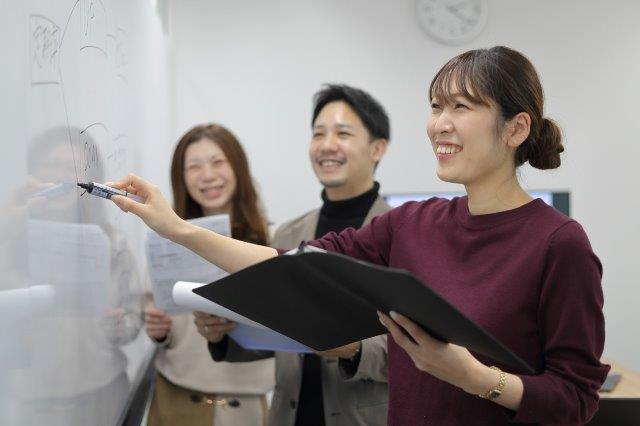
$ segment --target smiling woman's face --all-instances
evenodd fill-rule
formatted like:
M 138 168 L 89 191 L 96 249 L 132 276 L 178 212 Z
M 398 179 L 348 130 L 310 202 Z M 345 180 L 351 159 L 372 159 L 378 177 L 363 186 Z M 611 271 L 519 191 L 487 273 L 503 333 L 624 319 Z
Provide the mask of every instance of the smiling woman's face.
M 437 159 L 437 176 L 444 181 L 468 185 L 481 182 L 513 163 L 512 153 L 501 141 L 500 131 L 502 127 L 496 107 L 471 102 L 463 96 L 453 92 L 448 101 L 434 97 L 431 103 L 431 111 L 427 124 L 427 132 Z
M 192 198 L 202 207 L 204 215 L 227 213 L 231 211 L 232 199 L 235 194 L 237 183 L 234 171 L 221 148 L 214 142 L 208 139 L 202 139 L 190 144 L 185 151 L 184 170 L 184 177 L 187 191 Z

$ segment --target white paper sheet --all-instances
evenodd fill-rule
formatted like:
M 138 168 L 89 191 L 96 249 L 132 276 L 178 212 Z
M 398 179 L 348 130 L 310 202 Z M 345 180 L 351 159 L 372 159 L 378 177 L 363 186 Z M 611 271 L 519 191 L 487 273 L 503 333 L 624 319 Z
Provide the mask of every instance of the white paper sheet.
M 111 242 L 109 236 L 97 224 L 71 223 L 42 220 L 29 220 L 27 237 L 28 251 L 28 270 L 30 287 L 45 285 L 52 286 L 56 299 L 56 311 L 60 312 L 95 315 L 101 315 L 111 304 L 109 297 L 109 288 L 111 284 Z
M 149 229 L 146 240 L 146 251 L 149 273 L 155 305 L 172 315 L 189 313 L 192 309 L 177 306 L 174 302 L 172 296 L 173 285 L 178 281 L 212 282 L 229 274 L 184 247 L 162 237 Z M 188 221 L 222 235 L 230 236 L 230 223 L 228 215 L 213 215 Z
M 6 321 L 28 320 L 36 316 L 41 316 L 50 315 L 54 309 L 56 296 L 54 287 L 50 285 L 36 285 L 31 287 L 5 290 L 0 290 L 0 309 Z
M 311 349 L 296 341 L 232 311 L 205 298 L 193 292 L 195 288 L 205 285 L 201 283 L 179 281 L 173 286 L 173 298 L 176 305 L 187 308 L 191 311 L 196 310 L 227 318 L 237 323 L 237 327 L 228 335 L 246 349 L 265 350 L 302 353 L 312 353 Z

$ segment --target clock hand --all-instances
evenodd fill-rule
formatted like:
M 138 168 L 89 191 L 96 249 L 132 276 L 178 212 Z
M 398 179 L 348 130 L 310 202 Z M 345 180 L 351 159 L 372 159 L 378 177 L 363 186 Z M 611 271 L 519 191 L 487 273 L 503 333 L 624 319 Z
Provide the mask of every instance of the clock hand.
M 461 13 L 460 13 L 459 9 L 454 6 L 446 6 L 446 8 L 449 12 L 460 20 L 470 25 L 473 25 L 474 21 Z
M 459 10 L 459 9 L 470 6 L 468 2 L 469 1 L 463 1 L 456 4 L 450 4 L 447 6 L 445 7 Z

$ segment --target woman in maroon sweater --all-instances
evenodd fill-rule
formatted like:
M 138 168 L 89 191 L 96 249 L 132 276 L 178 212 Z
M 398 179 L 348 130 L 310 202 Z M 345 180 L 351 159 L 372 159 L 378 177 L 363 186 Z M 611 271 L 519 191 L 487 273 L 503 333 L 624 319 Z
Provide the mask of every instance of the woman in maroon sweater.
M 537 73 L 527 57 L 503 46 L 486 50 L 473 50 L 453 58 L 437 73 L 430 87 L 431 112 L 426 129 L 437 161 L 437 174 L 441 180 L 465 185 L 467 196 L 450 201 L 439 199 L 405 205 L 381 216 L 364 228 L 329 234 L 311 244 L 375 263 L 409 270 L 541 372 L 531 376 L 496 365 L 458 345 L 439 342 L 400 314 L 379 315 L 393 338 L 389 340 L 389 425 L 495 425 L 511 423 L 585 424 L 597 410 L 597 392 L 609 369 L 599 361 L 604 343 L 603 297 L 601 287 L 602 268 L 579 224 L 530 196 L 520 187 L 515 169 L 526 162 L 539 169 L 558 168 L 563 149 L 560 130 L 552 121 L 543 117 L 543 94 Z M 146 197 L 144 206 L 118 196 L 113 199 L 121 209 L 135 213 L 159 233 L 191 249 L 226 270 L 234 271 L 277 255 L 275 250 L 236 241 L 195 227 L 177 218 L 156 188 L 132 174 L 116 185 Z

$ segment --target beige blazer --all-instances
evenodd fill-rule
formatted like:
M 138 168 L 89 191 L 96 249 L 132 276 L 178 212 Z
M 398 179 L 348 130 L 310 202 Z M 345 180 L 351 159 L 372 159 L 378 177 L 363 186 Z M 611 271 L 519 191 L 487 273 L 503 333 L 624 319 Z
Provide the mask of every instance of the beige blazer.
M 356 372 L 347 370 L 347 363 L 334 358 L 322 357 L 321 368 L 326 426 L 387 425 L 387 349 L 386 336 L 379 336 L 362 341 L 361 358 Z M 271 426 L 293 426 L 296 418 L 298 399 L 301 384 L 303 359 L 302 355 L 282 352 L 275 352 L 276 372 L 276 385 L 269 418 Z M 272 246 L 281 249 L 289 249 L 297 247 L 301 240 L 313 240 L 320 212 L 318 208 L 279 227 L 274 236 Z M 229 338 L 223 358 L 228 361 L 248 361 L 273 356 L 272 352 L 246 351 Z M 391 209 L 379 196 L 363 222 L 368 223 L 376 216 Z M 216 345 L 209 344 L 210 352 L 216 358 Z

